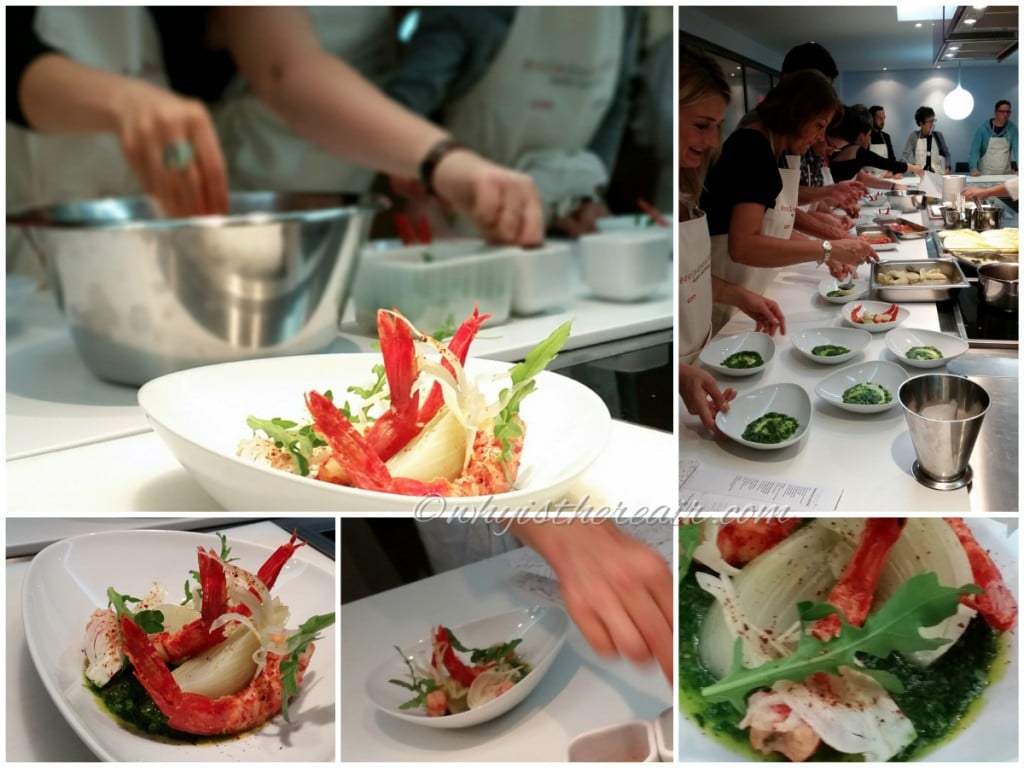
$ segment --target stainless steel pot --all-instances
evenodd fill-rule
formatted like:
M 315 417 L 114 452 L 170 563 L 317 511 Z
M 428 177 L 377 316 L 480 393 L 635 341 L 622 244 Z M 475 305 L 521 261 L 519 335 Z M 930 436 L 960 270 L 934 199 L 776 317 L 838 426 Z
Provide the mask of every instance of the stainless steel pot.
M 87 366 L 100 378 L 133 386 L 169 372 L 216 362 L 323 351 L 336 338 L 338 319 L 347 299 L 361 246 L 366 239 L 373 216 L 388 205 L 383 200 L 339 193 L 233 193 L 228 215 L 175 219 L 161 218 L 146 198 L 103 199 L 39 209 L 8 217 L 8 226 L 22 226 L 44 263 L 79 352 Z
M 1004 310 L 1017 312 L 1018 306 L 1018 279 L 1019 265 L 1015 263 L 990 263 L 978 267 L 978 276 L 982 299 L 992 307 Z
M 980 232 L 991 229 L 996 229 L 1000 227 L 1002 212 L 1002 208 L 995 205 L 982 205 L 974 209 L 973 224 L 973 229 Z
M 926 206 L 939 202 L 938 198 L 930 197 L 914 190 L 894 190 L 886 193 L 886 198 L 889 205 L 892 209 L 904 212 L 911 212 L 924 209 Z

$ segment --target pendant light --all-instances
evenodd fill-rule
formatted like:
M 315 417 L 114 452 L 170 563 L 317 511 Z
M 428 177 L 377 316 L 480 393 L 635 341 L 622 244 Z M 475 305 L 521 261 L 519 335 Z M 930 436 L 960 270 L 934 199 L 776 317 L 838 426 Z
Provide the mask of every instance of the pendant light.
M 957 87 L 945 96 L 943 104 L 943 108 L 946 116 L 953 120 L 962 120 L 969 116 L 973 110 L 974 102 L 973 96 L 965 89 L 960 85 L 960 63 L 958 60 L 958 80 Z

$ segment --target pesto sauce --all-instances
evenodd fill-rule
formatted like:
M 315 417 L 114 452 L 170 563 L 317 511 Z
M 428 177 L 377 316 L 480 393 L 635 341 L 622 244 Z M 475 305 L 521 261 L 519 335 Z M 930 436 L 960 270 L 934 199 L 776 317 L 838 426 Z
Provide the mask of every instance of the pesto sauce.
M 983 689 L 1000 677 L 1006 666 L 1005 660 L 1009 645 L 1008 633 L 997 633 L 980 617 L 975 617 L 954 647 L 927 669 L 914 668 L 895 654 L 884 660 L 864 655 L 860 657 L 867 667 L 886 670 L 899 677 L 906 691 L 891 696 L 914 725 L 919 737 L 891 760 L 904 761 L 918 758 L 953 737 L 979 713 Z M 692 569 L 679 584 L 679 698 L 681 711 L 707 735 L 743 757 L 761 761 L 781 761 L 785 758 L 778 753 L 763 755 L 750 746 L 747 731 L 736 727 L 742 718 L 728 702 L 710 704 L 698 692 L 718 679 L 701 663 L 698 650 L 701 624 L 715 599 L 698 586 Z M 862 756 L 843 754 L 823 745 L 810 761 L 861 762 Z
M 87 685 L 105 709 L 119 721 L 128 725 L 134 730 L 146 736 L 156 737 L 176 743 L 188 743 L 195 744 L 215 740 L 223 740 L 223 736 L 219 738 L 204 737 L 179 731 L 168 726 L 168 718 L 159 709 L 141 684 L 135 677 L 129 663 L 106 684 L 101 688 L 86 680 Z

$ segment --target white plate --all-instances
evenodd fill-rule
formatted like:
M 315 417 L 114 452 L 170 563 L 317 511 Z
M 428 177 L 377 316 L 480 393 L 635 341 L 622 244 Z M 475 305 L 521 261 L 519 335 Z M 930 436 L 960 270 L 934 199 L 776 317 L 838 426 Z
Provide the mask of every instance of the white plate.
M 408 669 L 398 652 L 393 649 L 388 638 L 381 638 L 381 646 L 391 652 L 372 672 L 366 684 L 366 695 L 376 707 L 391 716 L 419 725 L 436 728 L 463 728 L 489 721 L 507 712 L 524 700 L 538 684 L 553 663 L 565 639 L 569 622 L 566 613 L 558 606 L 532 606 L 449 628 L 465 647 L 483 648 L 522 637 L 522 641 L 515 652 L 531 665 L 531 672 L 508 691 L 481 707 L 458 714 L 439 717 L 428 717 L 424 711 L 402 710 L 398 707 L 412 696 L 410 691 L 387 681 L 394 679 L 408 680 Z M 428 665 L 432 650 L 429 627 L 422 638 L 399 645 L 403 656 Z
M 527 430 L 516 489 L 507 493 L 442 501 L 349 488 L 277 470 L 235 456 L 238 442 L 253 435 L 245 421 L 250 414 L 263 418 L 285 417 L 303 423 L 311 420 L 302 401 L 305 391 L 330 389 L 340 397 L 350 384 L 367 385 L 373 365 L 382 362 L 379 354 L 344 354 L 283 357 L 214 365 L 172 373 L 147 383 L 138 391 L 139 402 L 156 431 L 201 486 L 226 509 L 252 511 L 403 511 L 451 509 L 457 504 L 460 510 L 487 508 L 534 508 L 559 501 L 572 482 L 598 457 L 606 444 L 611 421 L 606 405 L 591 389 L 566 377 L 545 371 L 536 378 L 537 389 L 523 400 L 520 413 Z M 470 358 L 465 367 L 470 376 L 495 374 L 509 370 L 511 364 Z
M 800 331 L 792 335 L 791 342 L 800 354 L 816 363 L 826 365 L 834 365 L 847 361 L 866 348 L 871 341 L 872 337 L 868 332 L 858 329 L 839 327 L 826 327 Z M 846 347 L 851 351 L 840 355 L 825 357 L 813 354 L 812 350 L 816 347 L 829 344 Z
M 5 276 L 6 317 L 15 320 L 19 319 L 31 300 L 37 289 L 37 280 L 25 275 L 9 274 Z
M 877 314 L 886 311 L 892 303 L 873 301 L 859 301 L 855 303 L 849 303 L 843 306 L 842 313 L 844 321 L 853 327 L 865 330 L 874 333 L 888 331 L 904 322 L 909 317 L 910 311 L 902 307 L 898 307 L 896 319 L 890 322 L 869 324 L 854 322 L 851 318 L 851 314 L 854 309 L 860 306 L 864 312 L 869 312 Z
M 910 375 L 898 364 L 882 360 L 876 360 L 846 367 L 832 374 L 819 382 L 815 389 L 819 397 L 845 410 L 856 413 L 875 413 L 888 410 L 898 404 L 898 388 Z M 872 405 L 848 403 L 843 402 L 843 392 L 860 382 L 877 383 L 886 388 L 892 395 L 892 400 L 888 403 Z
M 123 593 L 139 595 L 148 591 L 155 580 L 161 582 L 172 597 L 195 567 L 197 546 L 220 548 L 216 535 L 168 531 L 118 531 L 71 537 L 47 547 L 32 560 L 23 585 L 23 617 L 27 644 L 41 679 L 60 712 L 89 748 L 102 760 L 142 762 L 273 761 L 328 761 L 334 759 L 335 701 L 335 627 L 324 630 L 297 697 L 290 702 L 291 726 L 279 716 L 259 730 L 242 737 L 195 745 L 166 743 L 141 736 L 119 725 L 97 702 L 93 694 L 84 686 L 82 649 L 86 624 L 93 610 L 107 605 L 106 589 L 111 586 Z M 297 626 L 312 616 L 334 611 L 335 576 L 301 559 L 292 558 L 281 572 L 273 591 L 291 610 L 290 626 Z M 240 566 L 255 572 L 274 549 L 229 538 L 228 543 Z M 282 545 L 289 536 L 282 530 Z
M 840 297 L 831 297 L 827 295 L 828 292 L 835 289 L 837 282 L 834 278 L 826 278 L 818 283 L 818 294 L 826 301 L 836 304 L 845 304 L 863 297 L 870 291 L 867 279 L 856 279 L 852 282 L 854 286 L 849 295 Z
M 920 758 L 924 762 L 963 763 L 976 765 L 980 762 L 1014 762 L 1018 760 L 1018 742 L 1016 737 L 1019 730 L 1018 688 L 1019 646 L 1015 631 L 1011 640 L 1007 667 L 1000 678 L 985 691 L 980 702 L 980 713 L 949 740 Z M 974 518 L 967 520 L 976 539 L 990 553 L 1011 590 L 1018 598 L 1018 530 L 1008 537 L 1006 526 L 992 520 Z M 749 758 L 733 751 L 724 744 L 704 734 L 692 720 L 681 714 L 678 718 L 679 755 L 686 755 L 686 762 L 716 762 L 749 763 Z
M 751 376 L 764 370 L 774 357 L 776 347 L 771 337 L 766 334 L 758 332 L 748 332 L 714 339 L 700 351 L 699 360 L 704 366 L 717 373 L 730 376 L 741 377 Z M 725 367 L 721 363 L 731 355 L 743 351 L 751 351 L 759 353 L 764 361 L 762 365 L 751 368 L 740 369 Z
M 715 421 L 722 433 L 738 443 L 760 450 L 773 450 L 785 448 L 800 441 L 808 431 L 811 417 L 811 405 L 809 396 L 803 388 L 795 384 L 787 383 L 763 387 L 737 396 L 729 405 L 729 412 L 717 412 Z M 742 433 L 751 421 L 769 412 L 779 412 L 796 418 L 799 424 L 797 432 L 788 440 L 779 443 L 767 444 L 752 442 L 743 438 Z
M 968 351 L 970 344 L 958 337 L 930 330 L 909 328 L 897 328 L 887 333 L 885 339 L 887 348 L 901 363 L 919 368 L 937 368 L 945 365 L 952 360 Z M 944 354 L 941 358 L 934 360 L 918 360 L 907 357 L 906 353 L 910 348 L 918 346 L 932 346 L 937 348 Z

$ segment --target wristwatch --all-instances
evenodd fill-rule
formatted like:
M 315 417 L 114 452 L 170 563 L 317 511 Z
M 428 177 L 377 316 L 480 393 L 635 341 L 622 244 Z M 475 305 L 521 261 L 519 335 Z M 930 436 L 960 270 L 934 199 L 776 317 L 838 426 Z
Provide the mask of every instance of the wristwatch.
M 831 257 L 832 247 L 831 242 L 827 240 L 822 240 L 822 255 L 818 261 L 818 266 L 828 263 Z

